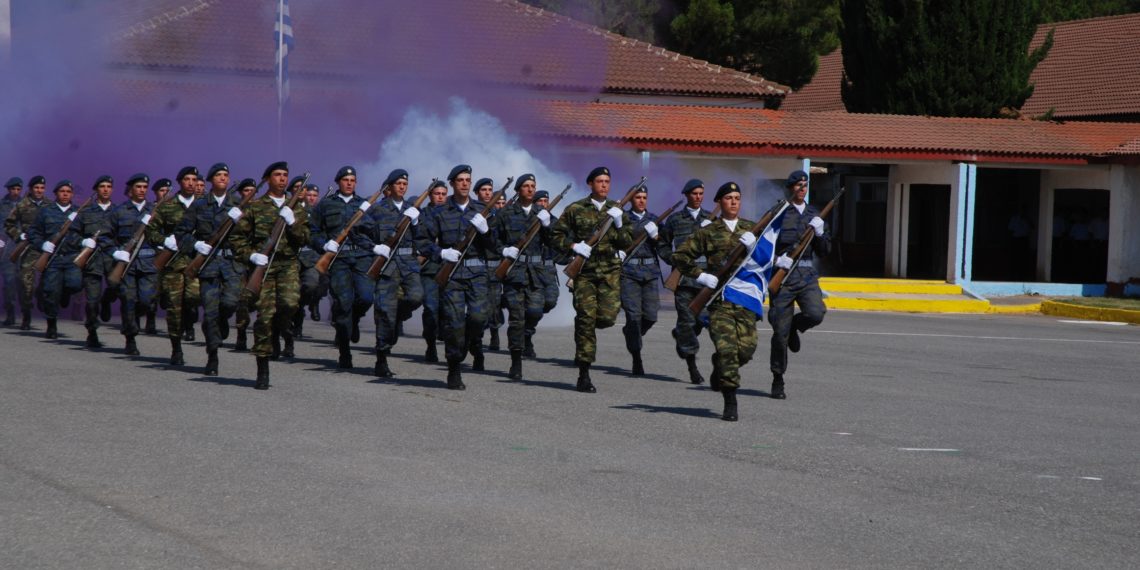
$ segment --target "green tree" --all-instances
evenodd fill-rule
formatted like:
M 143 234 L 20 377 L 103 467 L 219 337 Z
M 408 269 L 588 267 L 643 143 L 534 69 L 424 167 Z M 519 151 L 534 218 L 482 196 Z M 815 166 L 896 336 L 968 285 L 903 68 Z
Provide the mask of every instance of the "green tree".
M 1040 13 L 1040 22 L 1049 23 L 1122 14 L 1140 11 L 1140 0 L 1041 0 Z
M 655 43 L 657 38 L 655 16 L 661 8 L 661 2 L 653 0 L 522 0 L 526 3 L 594 25 L 612 32 L 651 43 Z
M 947 116 L 996 117 L 1021 106 L 1034 90 L 1028 76 L 1052 46 L 1052 33 L 1041 47 L 1030 53 L 1028 47 L 1038 25 L 1039 1 L 997 2 L 990 0 L 842 0 L 843 25 L 841 32 L 844 64 L 843 100 L 849 112 Z

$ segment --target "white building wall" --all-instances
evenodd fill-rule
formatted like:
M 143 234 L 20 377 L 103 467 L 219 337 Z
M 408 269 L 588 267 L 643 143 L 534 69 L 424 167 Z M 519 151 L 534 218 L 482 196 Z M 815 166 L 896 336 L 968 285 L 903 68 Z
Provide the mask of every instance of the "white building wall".
M 1107 279 L 1109 283 L 1125 283 L 1134 278 L 1140 278 L 1140 167 L 1132 166 L 1114 165 L 1110 171 L 1108 185 L 1110 191 L 1108 256 Z

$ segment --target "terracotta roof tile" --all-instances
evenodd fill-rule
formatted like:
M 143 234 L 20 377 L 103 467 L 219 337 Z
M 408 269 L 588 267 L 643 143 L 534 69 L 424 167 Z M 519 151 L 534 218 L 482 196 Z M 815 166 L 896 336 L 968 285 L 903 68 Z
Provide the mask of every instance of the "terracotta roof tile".
M 845 106 L 842 100 L 840 84 L 843 78 L 843 70 L 842 49 L 840 48 L 819 58 L 819 66 L 816 74 L 809 83 L 800 89 L 787 95 L 780 106 L 780 110 L 795 111 L 845 111 Z

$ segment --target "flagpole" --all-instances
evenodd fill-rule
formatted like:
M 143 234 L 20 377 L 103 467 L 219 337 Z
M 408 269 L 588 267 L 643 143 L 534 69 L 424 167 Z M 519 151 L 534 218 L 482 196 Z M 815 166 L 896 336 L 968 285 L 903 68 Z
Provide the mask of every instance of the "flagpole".
M 278 43 L 277 50 L 277 76 L 276 80 L 277 86 L 277 155 L 281 156 L 283 152 L 282 134 L 283 96 L 283 82 L 284 32 L 284 0 L 279 0 L 278 15 L 277 37 Z

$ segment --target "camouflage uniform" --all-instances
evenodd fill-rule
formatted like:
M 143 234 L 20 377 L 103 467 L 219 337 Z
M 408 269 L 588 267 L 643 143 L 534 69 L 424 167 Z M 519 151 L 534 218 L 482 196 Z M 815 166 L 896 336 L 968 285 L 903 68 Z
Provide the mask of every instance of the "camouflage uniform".
M 623 329 L 627 349 L 631 355 L 639 355 L 642 349 L 642 338 L 657 321 L 659 306 L 659 282 L 661 275 L 658 259 L 654 252 L 655 239 L 648 238 L 623 261 L 621 273 L 621 303 L 625 316 L 625 323 Z M 657 216 L 646 211 L 639 217 L 631 210 L 627 214 L 632 223 L 631 234 L 637 235 L 645 232 L 644 228 L 647 223 L 657 221 Z
M 442 326 L 442 313 L 440 309 L 440 288 L 435 282 L 435 277 L 441 265 L 440 261 L 424 254 L 422 250 L 418 259 L 422 259 L 420 274 L 423 293 L 422 311 L 421 318 L 424 339 L 428 346 L 426 358 L 429 362 L 437 361 L 435 343 L 439 337 L 438 332 Z M 438 208 L 437 206 L 427 206 L 421 213 L 421 222 L 417 227 L 418 236 L 425 231 L 427 221 L 431 219 Z
M 622 228 L 612 226 L 601 241 L 594 246 L 579 275 L 574 279 L 573 304 L 576 312 L 575 321 L 575 360 L 580 364 L 594 363 L 596 351 L 596 330 L 614 326 L 620 307 L 620 260 L 617 253 L 632 244 L 628 216 L 623 216 Z M 553 224 L 552 243 L 558 249 L 572 254 L 571 245 L 588 239 L 602 222 L 608 218 L 607 210 L 618 205 L 616 201 L 607 199 L 600 210 L 593 204 L 589 196 L 569 205 L 563 212 L 558 222 Z
M 11 239 L 10 247 L 14 247 L 21 241 L 19 236 L 24 235 L 26 240 L 37 217 L 38 210 L 52 203 L 46 200 L 35 201 L 30 196 L 26 196 L 18 202 L 13 213 L 5 218 L 4 226 L 7 234 Z M 19 302 L 25 321 L 29 320 L 33 304 L 33 295 L 36 289 L 34 265 L 39 255 L 39 248 L 34 244 L 30 244 L 22 256 L 14 262 L 17 267 L 19 298 Z
M 60 306 L 68 306 L 70 296 L 81 291 L 83 287 L 81 271 L 74 264 L 74 259 L 79 250 L 79 240 L 74 233 L 68 232 L 57 246 L 50 262 L 41 276 L 39 295 L 40 309 L 48 319 L 57 320 Z M 38 210 L 37 216 L 28 233 L 31 249 L 27 256 L 34 260 L 38 258 L 45 241 L 49 241 L 63 226 L 69 217 L 75 214 L 77 207 L 73 204 L 65 211 L 53 203 Z
M 757 346 L 756 314 L 741 306 L 727 302 L 718 296 L 709 306 L 710 316 L 709 329 L 716 351 L 713 357 L 715 376 L 726 390 L 733 391 L 740 386 L 740 368 L 750 361 Z M 746 219 L 738 219 L 735 230 L 731 232 L 724 220 L 718 220 L 694 232 L 673 254 L 674 265 L 687 278 L 695 279 L 704 271 L 698 261 L 702 257 L 707 258 L 707 266 L 714 268 L 722 267 L 729 253 L 740 243 L 739 238 L 755 224 Z
M 787 367 L 788 339 L 794 327 L 797 335 L 821 323 L 826 311 L 818 281 L 818 274 L 814 266 L 814 256 L 824 256 L 829 253 L 831 244 L 829 233 L 825 231 L 824 235 L 813 238 L 811 249 L 806 251 L 792 272 L 787 275 L 776 295 L 770 297 L 769 321 L 774 331 L 771 339 L 770 368 L 774 375 L 780 375 L 782 389 L 782 376 Z M 775 247 L 775 255 L 790 254 L 798 243 L 799 237 L 809 227 L 808 222 L 819 215 L 819 209 L 807 203 L 801 215 L 792 204 L 786 209 Z M 793 302 L 801 308 L 799 314 L 794 314 Z
M 178 244 L 179 250 L 158 275 L 160 306 L 166 311 L 167 337 L 173 340 L 182 338 L 184 326 L 193 326 L 188 314 L 192 311 L 196 314 L 200 299 L 200 288 L 198 280 L 187 280 L 183 272 L 195 252 L 189 240 L 180 240 Z M 181 195 L 156 207 L 146 230 L 146 237 L 149 245 L 159 251 L 164 250 L 164 241 L 167 236 L 173 235 L 177 238 L 178 229 L 186 212 L 192 206 L 192 201 L 184 202 Z
M 215 246 L 210 261 L 201 268 L 198 275 L 198 280 L 205 317 L 203 328 L 208 351 L 217 349 L 224 339 L 223 330 L 228 331 L 228 320 L 236 311 L 241 299 L 243 262 L 237 258 L 228 237 Z M 185 213 L 176 230 L 176 236 L 183 249 L 189 244 L 188 259 L 192 259 L 199 254 L 193 248 L 195 241 L 207 241 L 228 219 L 228 211 L 240 204 L 240 199 L 235 201 L 234 196 L 226 195 L 219 201 L 211 191 L 203 197 L 195 200 Z
M 488 288 L 488 315 L 485 329 L 491 331 L 492 337 L 491 344 L 496 351 L 499 347 L 499 331 L 504 321 L 503 308 L 506 303 L 504 285 L 495 275 L 494 271 L 502 259 L 499 248 L 486 251 Z M 498 216 L 503 209 L 492 209 L 488 218 L 488 224 L 493 227 Z M 478 341 L 482 344 L 482 332 Z
M 420 268 L 414 245 L 417 226 L 409 226 L 398 244 L 392 248 L 388 264 L 376 281 L 374 293 L 374 314 L 376 322 L 376 349 L 379 354 L 387 354 L 398 340 L 401 322 L 422 304 L 424 296 L 420 273 Z M 355 228 L 365 235 L 364 239 L 374 244 L 386 243 L 393 235 L 397 226 L 404 217 L 401 213 L 412 205 L 405 200 L 399 207 L 393 202 L 385 198 L 369 209 L 364 221 Z
M 331 321 L 336 330 L 337 342 L 343 358 L 348 350 L 350 334 L 358 325 L 359 319 L 372 307 L 374 283 L 367 275 L 373 256 L 371 250 L 373 244 L 365 235 L 354 231 L 341 245 L 339 251 L 328 272 L 332 297 Z M 338 192 L 321 200 L 308 216 L 311 238 L 309 242 L 312 248 L 318 252 L 324 252 L 325 244 L 336 237 L 365 200 L 355 193 L 347 200 Z
M 139 310 L 144 311 L 153 304 L 156 296 L 156 271 L 153 261 L 156 251 L 144 238 L 134 260 L 125 272 L 119 287 L 121 303 L 122 334 L 130 339 L 139 334 L 138 320 Z M 154 204 L 146 201 L 137 204 L 129 200 L 114 207 L 111 216 L 112 235 L 116 248 L 123 248 L 131 238 L 138 224 L 153 212 Z
M 699 349 L 699 336 L 704 322 L 708 322 L 709 316 L 707 310 L 697 317 L 687 308 L 701 288 L 691 277 L 683 275 L 674 293 L 674 300 L 677 322 L 672 334 L 676 342 L 676 352 L 680 358 L 685 359 L 696 355 Z M 698 229 L 713 219 L 709 211 L 702 209 L 695 214 L 686 208 L 671 215 L 660 225 L 658 238 L 656 245 L 658 256 L 670 266 L 677 267 L 673 261 L 673 253 Z M 703 269 L 707 267 L 706 260 L 701 257 L 694 261 L 698 267 Z
M 300 293 L 300 308 L 294 316 L 293 323 L 295 336 L 299 336 L 303 326 L 304 318 L 304 308 L 317 306 L 329 290 L 329 278 L 315 267 L 322 254 L 308 245 L 304 245 L 298 252 L 298 258 L 300 269 L 301 288 Z
M 85 319 L 85 327 L 92 336 L 99 327 L 101 306 L 104 301 L 104 295 L 108 296 L 106 301 L 110 302 L 117 292 L 114 288 L 104 286 L 104 279 L 110 272 L 113 262 L 111 255 L 115 249 L 114 232 L 112 219 L 113 205 L 109 203 L 104 206 L 96 201 L 79 213 L 70 228 L 73 241 L 78 244 L 85 238 L 94 238 L 97 246 L 81 273 L 86 298 Z
M 526 248 L 521 251 L 502 284 L 507 302 L 508 319 L 507 338 L 508 349 L 513 353 L 524 351 L 528 330 L 532 335 L 544 313 L 546 298 L 545 293 L 550 276 L 544 265 L 544 246 L 549 242 L 550 228 L 542 228 Z M 501 209 L 495 217 L 492 229 L 499 243 L 504 246 L 514 246 L 525 234 L 530 225 L 538 222 L 537 215 L 542 208 L 533 203 L 529 212 L 516 202 Z
M 0 251 L 0 284 L 3 288 L 3 303 L 7 319 L 4 323 L 11 324 L 14 320 L 15 307 L 18 297 L 17 264 L 9 260 L 10 255 L 17 245 L 19 234 L 14 237 L 8 235 L 2 240 L 7 244 Z M 17 197 L 13 199 L 5 195 L 0 200 L 0 220 L 5 220 L 6 225 L 9 217 L 15 210 L 21 199 Z
M 258 313 L 254 326 L 254 342 L 251 352 L 257 357 L 269 357 L 272 352 L 272 338 L 274 331 L 283 332 L 290 327 L 294 312 L 299 309 L 300 295 L 300 282 L 299 265 L 297 257 L 299 249 L 309 242 L 310 232 L 308 213 L 299 200 L 293 207 L 295 223 L 288 227 L 278 242 L 275 253 L 271 256 L 259 296 L 253 300 Z M 286 199 L 282 199 L 280 206 L 267 194 L 252 201 L 230 236 L 230 242 L 237 253 L 238 259 L 248 260 L 251 254 L 257 253 L 264 247 L 279 216 L 279 212 Z

